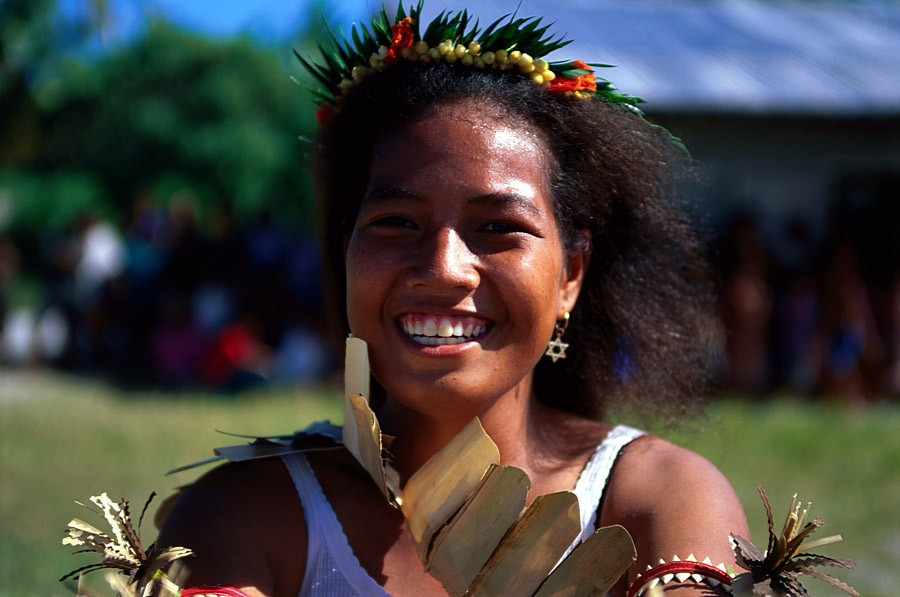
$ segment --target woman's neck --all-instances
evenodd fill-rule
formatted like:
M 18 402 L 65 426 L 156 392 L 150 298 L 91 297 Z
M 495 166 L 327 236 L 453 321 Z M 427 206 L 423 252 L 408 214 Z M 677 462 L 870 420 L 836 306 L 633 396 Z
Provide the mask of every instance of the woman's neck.
M 452 415 L 445 413 L 435 418 L 408 408 L 389 396 L 378 415 L 383 431 L 396 437 L 391 449 L 393 465 L 399 472 L 402 486 L 430 458 L 454 438 L 477 415 L 486 432 L 498 447 L 501 465 L 521 468 L 534 480 L 545 471 L 551 459 L 544 444 L 548 433 L 547 426 L 556 423 L 561 414 L 538 402 L 529 387 L 527 391 L 513 391 L 494 401 L 483 411 Z

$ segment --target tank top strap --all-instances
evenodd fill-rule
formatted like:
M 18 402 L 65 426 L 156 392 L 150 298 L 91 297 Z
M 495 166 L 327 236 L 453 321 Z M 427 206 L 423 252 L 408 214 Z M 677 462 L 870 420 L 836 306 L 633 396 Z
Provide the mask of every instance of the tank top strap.
M 623 449 L 634 440 L 644 435 L 644 431 L 623 425 L 618 425 L 612 429 L 597 447 L 581 474 L 573 491 L 577 496 L 580 509 L 582 533 L 578 541 L 586 540 L 596 529 L 597 511 L 606 490 L 612 470 Z
M 363 569 L 351 548 L 338 518 L 324 493 L 304 453 L 295 453 L 281 457 L 293 481 L 302 505 L 307 528 L 307 552 L 306 571 L 299 596 L 352 597 L 359 595 L 385 597 L 389 594 Z

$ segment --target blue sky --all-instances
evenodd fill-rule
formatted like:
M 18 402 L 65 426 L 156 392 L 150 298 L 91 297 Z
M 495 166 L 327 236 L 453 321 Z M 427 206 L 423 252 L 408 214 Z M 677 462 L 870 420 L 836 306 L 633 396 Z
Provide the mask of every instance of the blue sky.
M 104 43 L 115 43 L 128 38 L 141 30 L 149 18 L 160 16 L 189 29 L 216 36 L 229 36 L 249 33 L 261 40 L 284 39 L 301 28 L 313 2 L 309 0 L 108 0 L 107 24 L 103 33 Z M 369 12 L 367 0 L 323 0 L 320 4 L 326 4 L 330 20 L 346 23 L 357 20 Z M 91 2 L 87 0 L 59 0 L 62 11 L 68 15 L 82 15 L 90 10 Z

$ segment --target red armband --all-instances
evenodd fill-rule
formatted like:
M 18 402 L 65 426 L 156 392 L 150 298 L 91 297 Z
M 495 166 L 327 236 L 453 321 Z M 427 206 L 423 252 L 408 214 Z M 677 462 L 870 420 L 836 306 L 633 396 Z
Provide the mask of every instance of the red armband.
M 730 589 L 732 578 L 725 570 L 707 563 L 688 560 L 678 560 L 667 563 L 663 562 L 659 565 L 650 569 L 645 573 L 637 577 L 627 593 L 627 597 L 638 597 L 649 589 L 661 584 L 665 584 L 673 580 L 680 582 L 690 581 L 707 584 L 714 587 L 720 585 L 726 590 Z
M 233 587 L 226 587 L 205 586 L 201 587 L 196 587 L 182 590 L 179 597 L 249 597 L 245 592 Z

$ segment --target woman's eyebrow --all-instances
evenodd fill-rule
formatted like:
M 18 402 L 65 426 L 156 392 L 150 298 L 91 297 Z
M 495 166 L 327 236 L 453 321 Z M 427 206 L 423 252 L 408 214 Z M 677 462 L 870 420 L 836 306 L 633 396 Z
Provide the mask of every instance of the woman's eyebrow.
M 540 215 L 541 212 L 533 202 L 527 198 L 517 193 L 499 192 L 475 197 L 469 200 L 469 204 L 490 204 L 504 207 L 508 206 L 517 209 L 521 209 L 535 215 Z
M 419 202 L 424 200 L 424 198 L 407 189 L 396 187 L 382 187 L 370 190 L 363 199 L 363 203 L 369 204 L 394 199 L 405 199 Z
M 497 192 L 473 197 L 467 201 L 471 205 L 487 204 L 500 207 L 510 207 L 514 209 L 520 209 L 536 216 L 541 213 L 535 204 L 523 195 L 512 192 Z M 368 192 L 364 198 L 362 203 L 370 205 L 385 201 L 398 199 L 419 202 L 425 201 L 424 197 L 404 188 L 398 187 L 376 187 Z

